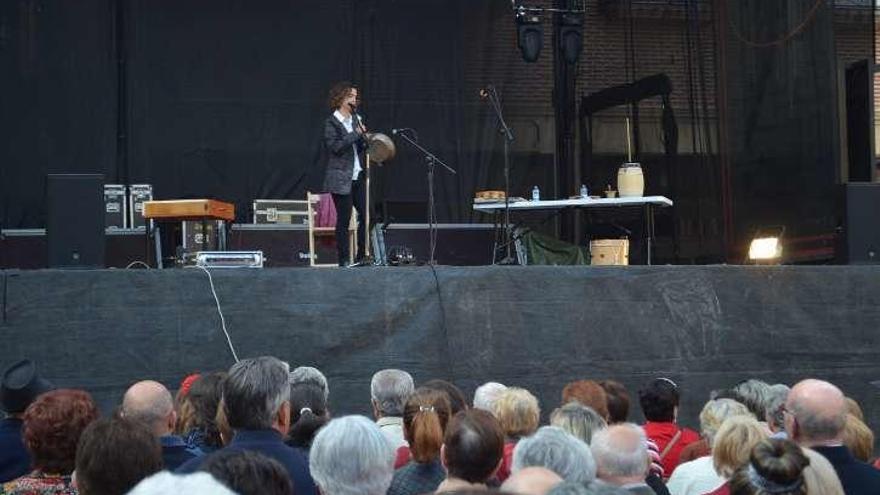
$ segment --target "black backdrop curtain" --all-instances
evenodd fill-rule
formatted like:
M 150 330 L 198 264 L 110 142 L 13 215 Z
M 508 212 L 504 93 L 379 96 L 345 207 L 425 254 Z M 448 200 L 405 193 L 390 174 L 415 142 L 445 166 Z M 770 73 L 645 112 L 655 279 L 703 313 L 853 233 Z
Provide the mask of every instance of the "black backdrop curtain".
M 364 116 L 371 130 L 389 133 L 392 127 L 415 127 L 422 143 L 459 171 L 456 177 L 437 171 L 438 213 L 441 221 L 470 221 L 480 218 L 469 210 L 474 190 L 502 186 L 501 143 L 492 113 L 476 96 L 480 86 L 494 81 L 503 97 L 529 73 L 534 80 L 537 66 L 525 66 L 516 50 L 509 1 L 436 0 L 260 0 L 78 0 L 74 2 L 0 1 L 4 37 L 0 51 L 2 110 L 0 115 L 3 227 L 42 227 L 45 174 L 51 172 L 103 172 L 109 182 L 152 183 L 157 198 L 213 197 L 237 203 L 238 221 L 246 221 L 254 198 L 304 198 L 306 189 L 320 184 L 322 172 L 317 158 L 327 90 L 335 80 L 352 80 L 362 88 Z M 422 203 L 427 197 L 424 165 L 420 155 L 398 141 L 398 157 L 378 172 L 378 190 L 387 201 Z M 552 179 L 553 152 L 514 152 L 512 178 L 516 195 Z M 516 124 L 518 114 L 552 113 L 550 98 L 527 106 L 506 98 L 508 117 Z M 552 84 L 552 73 L 546 72 L 546 85 Z
M 735 238 L 743 247 L 758 232 L 769 227 L 783 225 L 790 237 L 832 232 L 835 228 L 834 205 L 834 189 L 839 168 L 838 95 L 833 14 L 833 2 L 829 0 L 787 0 L 783 1 L 743 0 L 723 4 L 728 8 L 726 22 L 722 27 L 726 36 L 728 115 L 731 159 L 731 181 Z
M 0 223 L 4 227 L 43 227 L 45 220 L 44 205 L 46 173 L 102 173 L 109 178 L 116 177 L 116 81 L 114 7 L 112 0 L 84 0 L 74 2 L 0 1 L 0 195 Z

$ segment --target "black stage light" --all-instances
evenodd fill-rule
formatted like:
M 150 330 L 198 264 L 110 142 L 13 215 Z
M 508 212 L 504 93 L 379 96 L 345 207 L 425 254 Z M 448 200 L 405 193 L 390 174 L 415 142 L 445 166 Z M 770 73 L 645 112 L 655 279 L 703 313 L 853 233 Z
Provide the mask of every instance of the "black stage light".
M 558 41 L 559 43 L 558 49 L 561 50 L 564 60 L 569 64 L 575 64 L 578 60 L 583 47 L 583 15 L 571 14 L 566 13 L 561 15 Z
M 540 16 L 536 14 L 527 12 L 523 9 L 519 9 L 516 13 L 515 19 L 517 26 L 517 42 L 523 58 L 527 62 L 532 63 L 538 60 L 543 44 L 543 30 Z

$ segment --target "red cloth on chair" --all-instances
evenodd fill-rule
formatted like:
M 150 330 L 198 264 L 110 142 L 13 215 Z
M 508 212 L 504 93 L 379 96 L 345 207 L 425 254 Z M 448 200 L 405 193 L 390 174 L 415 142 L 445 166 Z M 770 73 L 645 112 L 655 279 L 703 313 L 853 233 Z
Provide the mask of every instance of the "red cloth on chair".
M 315 223 L 317 227 L 335 227 L 337 218 L 337 214 L 333 200 L 332 195 L 328 193 L 319 194 L 318 202 L 315 209 L 316 213 Z

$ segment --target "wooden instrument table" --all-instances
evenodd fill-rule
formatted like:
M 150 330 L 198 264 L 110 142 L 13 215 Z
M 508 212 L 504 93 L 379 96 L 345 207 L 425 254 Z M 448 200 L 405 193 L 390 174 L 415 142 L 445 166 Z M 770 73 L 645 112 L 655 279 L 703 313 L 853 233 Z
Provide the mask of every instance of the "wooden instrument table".
M 560 210 L 570 208 L 608 208 L 633 206 L 644 208 L 646 243 L 646 264 L 651 265 L 652 243 L 654 236 L 654 207 L 673 207 L 673 201 L 663 196 L 644 196 L 642 197 L 607 198 L 575 198 L 571 199 L 532 201 L 522 200 L 509 203 L 510 212 L 533 210 Z M 496 201 L 492 201 L 473 204 L 473 210 L 481 212 L 499 214 L 505 210 L 505 203 L 503 199 Z
M 156 221 L 153 231 L 157 268 L 163 268 L 160 232 L 158 222 L 169 221 L 202 221 L 204 233 L 207 221 L 220 220 L 219 241 L 219 250 L 226 251 L 226 222 L 232 222 L 235 217 L 235 208 L 233 204 L 211 199 L 193 199 L 191 200 L 174 200 L 148 201 L 144 202 L 143 211 L 144 219 Z

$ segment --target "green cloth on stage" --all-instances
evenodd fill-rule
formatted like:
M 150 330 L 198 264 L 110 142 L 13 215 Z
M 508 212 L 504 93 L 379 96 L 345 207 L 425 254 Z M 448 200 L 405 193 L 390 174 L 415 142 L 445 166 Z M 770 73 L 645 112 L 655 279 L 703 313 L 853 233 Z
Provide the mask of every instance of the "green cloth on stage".
M 520 239 L 525 253 L 527 265 L 588 265 L 590 259 L 586 250 L 582 247 L 565 242 L 533 231 L 529 231 L 521 235 Z

